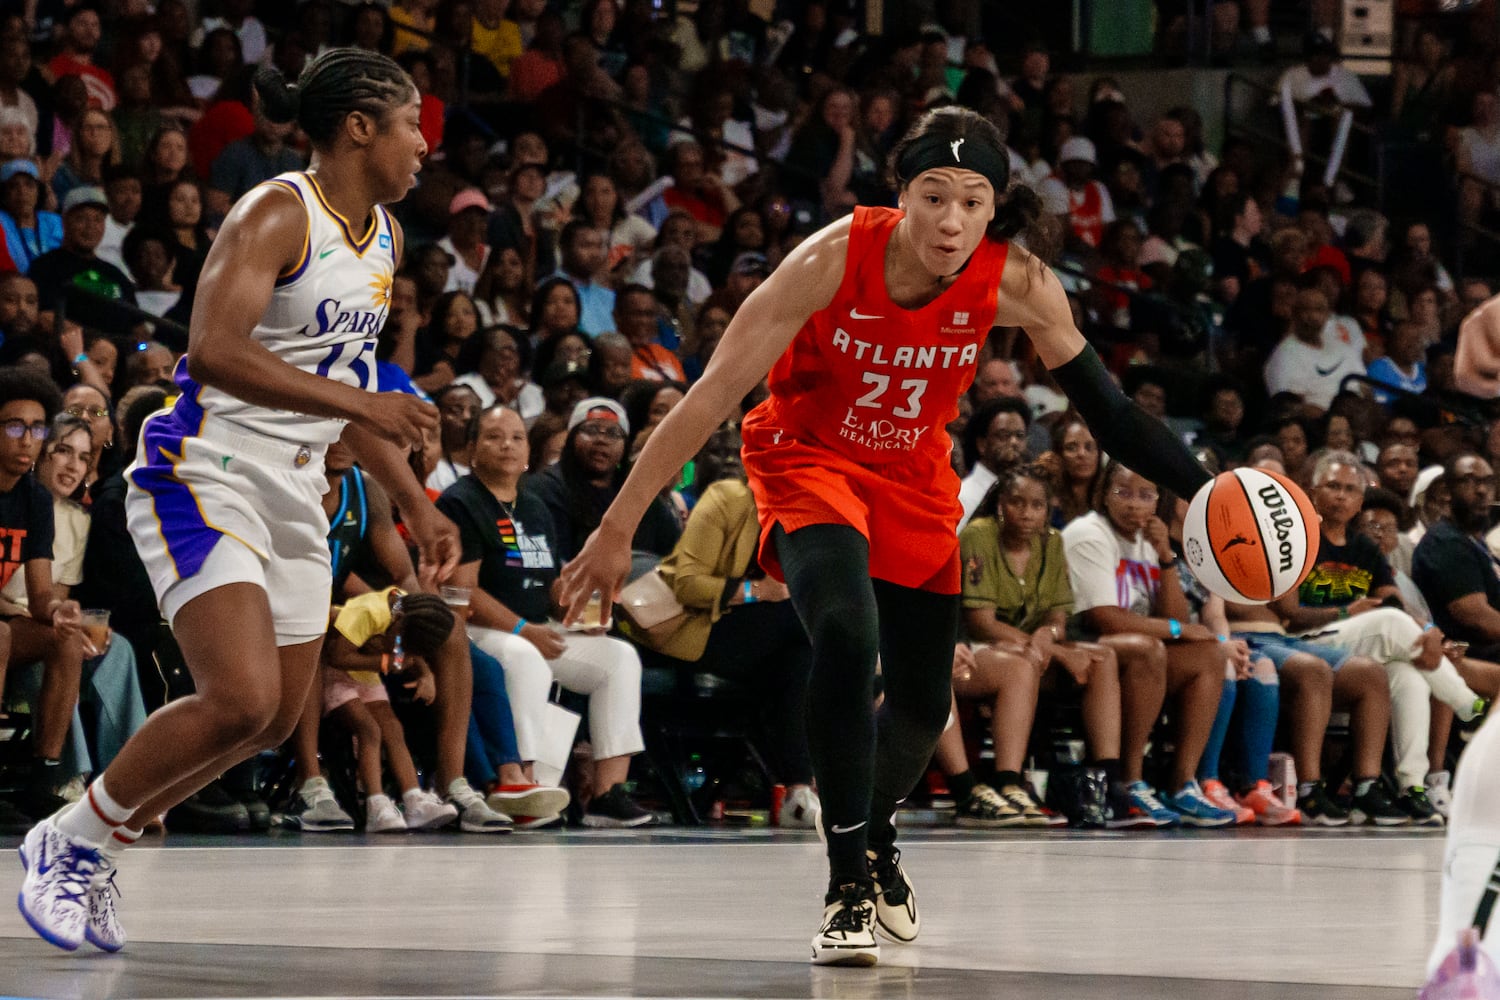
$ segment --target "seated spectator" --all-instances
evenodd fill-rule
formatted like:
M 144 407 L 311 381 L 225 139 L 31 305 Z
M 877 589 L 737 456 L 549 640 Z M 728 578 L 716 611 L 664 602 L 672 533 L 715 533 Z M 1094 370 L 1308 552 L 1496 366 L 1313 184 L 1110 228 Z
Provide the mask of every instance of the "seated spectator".
M 183 288 L 172 279 L 179 244 L 171 236 L 160 231 L 135 226 L 123 241 L 122 254 L 136 289 L 137 303 L 144 309 L 157 316 L 166 316 L 181 301 Z
M 622 395 L 621 401 L 625 408 L 628 422 L 632 430 L 627 442 L 627 461 L 633 462 L 649 438 L 650 434 L 685 397 L 687 386 L 679 382 L 661 382 L 650 380 L 644 380 L 631 383 Z
M 136 658 L 129 642 L 122 640 L 91 649 L 82 666 L 79 707 L 86 712 L 88 724 L 82 727 L 76 715 L 67 777 L 102 772 L 133 733 L 144 723 L 146 713 L 138 680 Z M 52 496 L 55 528 L 52 563 L 52 595 L 66 600 L 82 582 L 86 543 L 90 533 L 90 515 L 77 501 L 83 494 L 85 477 L 91 469 L 95 446 L 88 421 L 65 412 L 57 415 L 36 469 L 36 478 Z M 29 615 L 29 597 L 24 573 L 15 573 L 0 591 L 0 601 Z
M 47 379 L 18 368 L 0 369 L 0 524 L 0 531 L 10 542 L 0 554 L 0 588 L 20 572 L 28 596 L 27 609 L 0 603 L 0 619 L 6 627 L 0 649 L 8 655 L 6 665 L 22 666 L 41 659 L 44 665 L 40 697 L 33 707 L 33 756 L 26 786 L 15 799 L 22 813 L 35 818 L 49 815 L 65 805 L 55 792 L 66 780 L 60 761 L 79 694 L 82 663 L 86 655 L 97 655 L 83 630 L 79 603 L 55 594 L 51 568 L 54 548 L 54 507 L 51 495 L 32 472 L 49 432 L 51 419 L 61 406 L 57 391 Z
M 687 379 L 680 359 L 658 341 L 658 320 L 660 311 L 650 290 L 641 286 L 627 285 L 616 295 L 614 303 L 614 328 L 629 341 L 632 352 L 631 378 L 685 383 Z
M 1065 234 L 1065 247 L 1073 253 L 1086 254 L 1098 247 L 1102 240 L 1105 226 L 1115 221 L 1115 211 L 1108 191 L 1094 176 L 1099 161 L 1093 142 L 1085 138 L 1074 137 L 1063 144 L 1058 155 L 1058 171 L 1043 182 L 1040 192 L 1046 210 L 1058 217 Z
M 245 62 L 252 64 L 261 62 L 268 48 L 268 37 L 264 24 L 253 14 L 254 6 L 253 0 L 226 0 L 220 7 L 220 15 L 205 17 L 194 36 L 195 42 L 200 42 L 204 34 L 219 30 L 230 30 L 242 49 Z
M 582 313 L 582 301 L 576 288 L 567 277 L 556 276 L 545 279 L 539 283 L 532 298 L 530 310 L 530 339 L 538 346 L 552 339 L 577 333 L 588 337 L 587 333 L 580 329 L 579 323 Z
M 1371 361 L 1389 350 L 1389 340 L 1394 328 L 1388 306 L 1389 300 L 1389 283 L 1383 272 L 1376 267 L 1363 269 L 1356 278 L 1350 294 L 1349 313 L 1358 325 L 1366 344 L 1366 358 Z
M 1356 522 L 1357 533 L 1373 541 L 1389 564 L 1404 606 L 1416 621 L 1425 627 L 1433 621 L 1433 616 L 1424 596 L 1410 576 L 1412 568 L 1415 545 L 1400 530 L 1401 521 L 1410 517 L 1410 510 L 1397 495 L 1381 487 L 1368 487 L 1365 492 L 1363 508 Z
M 104 328 L 118 325 L 119 317 L 107 305 L 93 300 L 121 301 L 134 305 L 136 301 L 133 283 L 123 272 L 98 257 L 96 251 L 103 236 L 107 205 L 103 192 L 97 187 L 81 187 L 73 190 L 62 204 L 63 233 L 61 245 L 33 261 L 29 275 L 36 283 L 43 308 L 58 309 L 60 300 L 71 287 L 89 294 L 69 297 L 66 311 L 69 318 L 87 325 Z
M 440 492 L 470 472 L 469 463 L 470 454 L 468 436 L 469 426 L 481 408 L 479 395 L 472 386 L 465 384 L 451 384 L 432 393 L 432 402 L 438 407 L 440 416 L 439 437 L 441 448 L 441 458 L 436 468 L 426 479 L 426 488 Z
M 706 370 L 710 361 L 732 318 L 731 312 L 718 302 L 707 302 L 699 309 L 691 328 L 691 337 L 685 337 L 678 348 L 684 372 L 690 383 L 696 381 Z
M 256 113 L 253 133 L 228 144 L 214 160 L 209 174 L 212 209 L 220 214 L 252 188 L 283 173 L 299 170 L 304 164 L 303 157 L 285 144 L 293 128 L 290 124 L 272 122 L 262 114 Z
M 1125 733 L 1121 775 L 1132 806 L 1161 825 L 1223 826 L 1235 822 L 1235 815 L 1213 805 L 1204 796 L 1195 776 L 1219 706 L 1226 660 L 1212 629 L 1189 621 L 1190 608 L 1176 577 L 1176 562 L 1166 525 L 1155 516 L 1159 493 L 1153 485 L 1113 460 L 1103 471 L 1095 510 L 1062 529 L 1074 599 L 1086 629 L 1120 658 L 1139 657 L 1152 661 L 1165 679 L 1164 693 L 1176 696 L 1178 734 L 1171 775 L 1175 793 L 1161 796 L 1141 778 L 1144 752 L 1155 717 Z
M 561 17 L 553 11 L 547 10 L 535 19 L 535 32 L 526 50 L 512 61 L 508 80 L 511 100 L 526 103 L 533 102 L 546 90 L 563 80 L 566 70 L 563 57 L 563 45 L 566 29 Z
M 715 242 L 719 238 L 729 213 L 739 206 L 739 201 L 731 189 L 726 187 L 718 174 L 707 168 L 704 150 L 697 142 L 687 141 L 671 147 L 668 152 L 669 168 L 674 184 L 661 195 L 668 209 L 681 209 L 689 215 L 695 224 L 695 242 L 706 244 Z
M 1425 361 L 1426 351 L 1425 338 L 1420 328 L 1412 321 L 1404 321 L 1396 325 L 1386 344 L 1386 354 L 1370 363 L 1368 375 L 1379 383 L 1412 393 L 1423 393 L 1427 387 L 1427 377 Z M 1392 398 L 1390 394 L 1377 392 L 1376 399 L 1383 404 Z
M 1052 526 L 1060 528 L 1092 511 L 1102 469 L 1101 457 L 1097 443 L 1085 423 L 1075 415 L 1071 418 L 1065 417 L 1054 426 L 1052 437 L 1052 452 L 1057 472 L 1058 489 L 1054 501 L 1055 507 L 1051 520 Z
M 1267 362 L 1264 375 L 1267 391 L 1273 395 L 1285 392 L 1297 394 L 1308 407 L 1317 411 L 1325 411 L 1339 390 L 1343 377 L 1365 373 L 1362 355 L 1333 335 L 1330 329 L 1330 306 L 1323 292 L 1313 287 L 1298 291 L 1291 333 L 1275 348 Z
M 1479 90 L 1473 95 L 1471 124 L 1460 131 L 1456 156 L 1459 192 L 1459 219 L 1466 226 L 1476 226 L 1484 213 L 1497 207 L 1495 192 L 1500 183 L 1500 97 L 1490 90 Z
M 39 305 L 35 283 L 25 275 L 15 271 L 0 273 L 0 364 L 12 364 L 24 351 L 41 349 L 41 332 L 38 326 Z
M 62 396 L 63 413 L 84 421 L 92 433 L 91 446 L 85 454 L 88 466 L 84 479 L 85 487 L 92 487 L 98 478 L 112 474 L 120 461 L 119 450 L 114 448 L 116 431 L 106 396 L 99 387 L 80 382 L 71 386 Z
M 150 138 L 142 167 L 148 198 L 154 188 L 164 192 L 168 186 L 183 180 L 193 180 L 193 174 L 188 156 L 187 136 L 183 129 L 170 123 L 160 129 Z
M 469 188 L 456 193 L 449 203 L 447 233 L 437 244 L 451 255 L 454 262 L 449 271 L 445 291 L 460 291 L 472 295 L 479 276 L 484 270 L 492 249 L 484 242 L 489 217 L 493 207 L 483 192 L 477 188 Z
M 1286 474 L 1300 483 L 1303 479 L 1304 467 L 1311 453 L 1314 437 L 1311 423 L 1300 416 L 1288 415 L 1274 421 L 1271 426 L 1273 442 L 1279 452 L 1279 459 Z
M 540 501 L 549 513 L 554 534 L 551 543 L 564 563 L 575 557 L 624 483 L 626 447 L 630 426 L 624 406 L 614 400 L 595 397 L 578 403 L 569 419 L 567 439 L 559 462 L 526 482 L 527 493 Z M 672 508 L 660 496 L 653 501 L 634 536 L 633 549 L 663 558 L 676 546 L 682 528 Z
M 669 310 L 685 301 L 690 305 L 699 306 L 713 294 L 713 287 L 706 276 L 692 265 L 692 247 L 684 247 L 678 243 L 665 241 L 662 234 L 658 234 L 657 248 L 650 258 L 639 265 L 630 276 L 630 283 L 640 284 L 653 290 Z M 691 219 L 679 213 L 668 216 L 668 223 L 677 218 L 690 225 Z M 668 231 L 664 223 L 663 234 Z
M 1151 677 L 1153 664 L 1144 656 L 1130 659 L 1131 676 L 1124 679 L 1114 651 L 1102 645 L 1062 641 L 1073 602 L 1062 536 L 1047 524 L 1051 485 L 1043 470 L 1024 466 L 1009 466 L 961 533 L 961 556 L 965 569 L 963 589 L 965 631 L 973 642 L 974 667 L 954 683 L 955 697 L 993 699 L 992 718 L 996 774 L 987 794 L 976 786 L 958 804 L 958 824 L 975 826 L 1046 825 L 1046 818 L 1021 776 L 1042 684 L 1050 679 L 1049 688 L 1082 689 L 1083 718 L 1091 765 L 1105 771 L 1109 784 L 1105 823 L 1114 828 L 1154 824 L 1133 809 L 1121 781 L 1122 687 L 1126 689 L 1133 731 L 1151 725 L 1160 709 L 1159 678 Z M 1147 675 L 1143 685 L 1134 674 Z
M 429 323 L 418 333 L 415 346 L 414 383 L 429 394 L 451 383 L 463 369 L 465 357 L 474 357 L 476 353 L 468 344 L 478 331 L 478 312 L 471 297 L 463 291 L 443 292 L 431 307 Z
M 1287 144 L 1293 152 L 1300 174 L 1309 124 L 1313 120 L 1336 118 L 1337 123 L 1322 176 L 1322 185 L 1331 189 L 1338 179 L 1353 123 L 1355 110 L 1371 108 L 1371 98 L 1357 75 L 1338 63 L 1339 54 L 1335 41 L 1319 32 L 1308 34 L 1304 47 L 1305 64 L 1293 67 L 1284 72 L 1276 85 Z
M 393 587 L 352 597 L 338 610 L 328 634 L 321 672 L 322 711 L 355 736 L 358 774 L 366 793 L 366 833 L 383 833 L 442 828 L 458 819 L 458 808 L 421 788 L 401 724 L 392 709 L 382 676 L 394 672 L 414 693 L 414 700 L 429 705 L 437 693 L 433 676 L 423 660 L 437 651 L 454 629 L 454 614 L 437 596 L 424 594 L 407 595 Z M 403 800 L 403 811 L 384 792 L 382 750 Z
M 515 412 L 499 407 L 484 411 L 472 426 L 473 472 L 448 489 L 438 500 L 439 508 L 458 525 L 462 542 L 462 560 L 450 583 L 472 588 L 469 633 L 475 644 L 504 664 L 506 689 L 512 706 L 520 757 L 529 764 L 537 758 L 544 709 L 552 683 L 589 696 L 589 732 L 594 768 L 591 797 L 584 807 L 585 826 L 632 827 L 652 823 L 655 817 L 635 803 L 625 787 L 631 757 L 644 748 L 639 725 L 641 661 L 630 644 L 595 632 L 567 632 L 552 622 L 551 589 L 563 560 L 547 505 L 530 491 L 518 488 L 530 456 L 524 425 Z
M 788 786 L 779 825 L 811 828 L 820 806 L 811 786 L 812 769 L 808 751 L 804 702 L 813 659 L 809 640 L 789 599 L 786 585 L 766 575 L 756 562 L 759 531 L 754 498 L 743 480 L 742 468 L 709 484 L 696 505 L 680 540 L 658 569 L 687 613 L 680 628 L 659 645 L 634 634 L 633 639 L 673 666 L 687 666 L 748 685 L 756 701 L 760 723 L 768 739 L 774 777 Z
M 19 272 L 27 275 L 36 259 L 60 246 L 63 238 L 62 221 L 59 215 L 41 208 L 42 185 L 37 165 L 29 159 L 13 159 L 0 166 L 0 224 L 3 228 L 7 254 Z
M 1232 305 L 1241 291 L 1268 272 L 1269 251 L 1261 239 L 1264 223 L 1259 203 L 1245 190 L 1228 197 L 1220 204 L 1216 236 L 1211 248 L 1214 274 L 1220 300 Z
M 629 340 L 619 333 L 606 333 L 596 338 L 588 362 L 589 387 L 593 394 L 615 400 L 620 398 L 625 388 L 632 380 L 632 372 L 635 360 L 634 350 Z
M 184 287 L 186 296 L 195 294 L 199 274 L 206 259 L 212 239 L 204 223 L 202 195 L 196 181 L 186 178 L 157 188 L 144 195 L 140 218 L 143 223 L 169 227 L 178 244 L 173 278 Z
M 102 186 L 105 168 L 119 164 L 120 154 L 115 127 L 109 115 L 96 108 L 90 108 L 83 113 L 76 126 L 70 150 L 54 172 L 51 181 L 52 191 L 60 203 L 73 188 L 86 185 Z
M 474 287 L 473 294 L 484 325 L 506 324 L 526 328 L 530 322 L 530 307 L 534 289 L 524 260 L 518 250 L 511 246 L 500 246 L 493 249 Z
M 555 276 L 567 278 L 578 293 L 581 306 L 579 327 L 591 337 L 617 328 L 613 316 L 616 293 L 604 283 L 608 276 L 605 234 L 588 223 L 575 220 L 564 227 L 559 240 L 560 267 Z
M 478 338 L 482 344 L 475 371 L 459 376 L 453 383 L 470 387 L 479 397 L 481 410 L 497 404 L 517 410 L 528 425 L 545 409 L 545 403 L 541 389 L 525 375 L 530 368 L 531 350 L 530 341 L 520 329 L 496 325 L 482 332 Z
M 549 409 L 532 426 L 528 433 L 528 440 L 530 455 L 527 472 L 534 475 L 556 464 L 560 460 L 567 434 L 566 418 L 557 416 Z M 586 389 L 583 394 L 586 398 Z
M 580 194 L 573 206 L 574 217 L 608 235 L 605 268 L 610 273 L 628 273 L 634 266 L 636 257 L 647 252 L 657 235 L 656 229 L 642 217 L 626 211 L 614 181 L 607 173 L 591 173 L 580 181 Z
M 963 449 L 969 472 L 962 481 L 958 498 L 965 513 L 957 528 L 961 534 L 979 506 L 1005 472 L 1027 460 L 1026 442 L 1030 421 L 1029 407 L 1022 400 L 1004 396 L 980 404 L 965 427 Z M 1047 492 L 1050 505 L 1052 491 L 1049 485 Z
M 1218 458 L 1221 467 L 1239 463 L 1244 457 L 1246 445 L 1243 429 L 1245 414 L 1245 404 L 1243 392 L 1237 383 L 1228 379 L 1221 378 L 1209 382 L 1206 393 L 1208 404 L 1203 416 L 1203 428 L 1193 437 L 1194 446 L 1211 448 Z
M 109 113 L 118 101 L 113 76 L 105 69 L 95 63 L 94 58 L 102 36 L 102 27 L 99 13 L 92 6 L 80 5 L 70 9 L 67 14 L 59 52 L 46 66 L 51 79 L 75 76 L 80 78 L 86 87 L 90 105 Z
M 103 187 L 108 205 L 108 213 L 105 220 L 105 234 L 96 252 L 101 258 L 125 271 L 126 266 L 123 257 L 123 240 L 134 224 L 142 206 L 142 188 L 139 175 L 120 167 L 106 169 Z
M 1287 623 L 1288 632 L 1375 658 L 1387 671 L 1392 705 L 1391 733 L 1400 796 L 1393 805 L 1411 821 L 1421 825 L 1442 825 L 1426 796 L 1423 782 L 1428 769 L 1430 703 L 1434 698 L 1452 708 L 1462 720 L 1473 718 L 1485 702 L 1467 685 L 1441 648 L 1441 634 L 1423 630 L 1404 609 L 1389 565 L 1374 543 L 1350 530 L 1363 504 L 1366 477 L 1356 456 L 1332 450 L 1315 462 L 1309 495 L 1321 520 L 1320 545 L 1314 566 L 1297 590 L 1270 604 Z M 1390 803 L 1380 782 L 1356 786 L 1354 820 L 1391 825 Z
M 1494 498 L 1493 469 L 1486 459 L 1468 452 L 1445 462 L 1443 477 L 1450 496 L 1447 516 L 1428 528 L 1412 558 L 1412 578 L 1432 609 L 1433 620 L 1446 638 L 1467 643 L 1474 658 L 1500 663 L 1500 575 L 1483 539 L 1489 527 L 1491 505 Z
M 486 58 L 502 78 L 509 77 L 512 64 L 524 51 L 520 29 L 516 22 L 506 17 L 510 0 L 477 0 L 473 8 L 473 18 L 470 29 L 470 45 L 473 52 Z

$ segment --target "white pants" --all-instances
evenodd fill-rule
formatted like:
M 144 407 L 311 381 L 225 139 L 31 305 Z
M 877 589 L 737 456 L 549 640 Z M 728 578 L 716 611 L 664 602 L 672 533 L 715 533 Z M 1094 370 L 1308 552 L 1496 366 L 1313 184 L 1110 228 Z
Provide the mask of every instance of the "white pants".
M 1463 721 L 1473 717 L 1477 695 L 1466 685 L 1452 663 L 1445 656 L 1434 671 L 1418 670 L 1412 662 L 1419 649 L 1423 629 L 1405 611 L 1380 607 L 1301 635 L 1306 639 L 1328 644 L 1380 662 L 1387 672 L 1391 702 L 1391 738 L 1396 759 L 1396 773 L 1400 789 L 1423 785 L 1427 774 L 1431 698 L 1451 706 Z
M 543 714 L 554 680 L 565 689 L 589 696 L 589 732 L 595 760 L 639 753 L 644 747 L 640 726 L 641 663 L 635 648 L 628 643 L 611 637 L 559 631 L 565 637 L 566 649 L 559 658 L 549 661 L 525 638 L 493 629 L 472 626 L 468 629 L 471 640 L 502 664 L 513 717 L 519 754 L 523 761 L 535 760 Z
M 1428 960 L 1429 975 L 1455 946 L 1459 932 L 1474 925 L 1479 905 L 1493 878 L 1500 884 L 1500 795 L 1495 795 L 1495 781 L 1500 775 L 1500 725 L 1491 720 L 1483 725 L 1467 746 L 1455 781 L 1443 871 L 1439 931 Z M 1483 932 L 1483 946 L 1492 959 L 1500 963 L 1500 903 Z

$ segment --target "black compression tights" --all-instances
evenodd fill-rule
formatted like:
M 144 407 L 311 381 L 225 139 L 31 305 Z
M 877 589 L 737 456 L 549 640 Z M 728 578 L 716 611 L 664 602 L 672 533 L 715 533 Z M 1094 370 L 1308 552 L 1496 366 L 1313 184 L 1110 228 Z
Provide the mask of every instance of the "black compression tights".
M 792 600 L 812 643 L 813 663 L 807 701 L 809 750 L 822 804 L 822 823 L 827 836 L 832 886 L 868 879 L 865 851 L 889 847 L 895 841 L 894 812 L 925 771 L 949 715 L 953 650 L 960 613 L 959 595 L 943 595 L 869 579 L 869 543 L 856 529 L 843 525 L 814 525 L 788 533 L 777 524 L 772 535 Z M 880 658 L 885 698 L 878 713 L 873 708 L 876 655 Z

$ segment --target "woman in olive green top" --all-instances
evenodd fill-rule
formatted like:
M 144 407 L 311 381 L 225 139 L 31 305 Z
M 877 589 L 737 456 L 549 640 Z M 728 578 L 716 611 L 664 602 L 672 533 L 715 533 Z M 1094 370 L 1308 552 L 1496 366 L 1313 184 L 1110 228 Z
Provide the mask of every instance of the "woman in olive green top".
M 975 645 L 974 669 L 956 672 L 954 686 L 957 697 L 992 699 L 997 797 L 981 793 L 960 804 L 960 821 L 968 825 L 1043 825 L 1046 821 L 1021 776 L 1042 680 L 1050 673 L 1055 681 L 1065 674 L 1083 689 L 1083 716 L 1092 759 L 1101 767 L 1118 766 L 1121 734 L 1120 681 L 1115 653 L 1101 645 L 1064 641 L 1066 622 L 1072 611 L 1073 599 L 1061 535 L 1048 525 L 1052 487 L 1044 472 L 1036 467 L 1019 467 L 1003 473 L 960 536 L 963 569 L 964 624 Z

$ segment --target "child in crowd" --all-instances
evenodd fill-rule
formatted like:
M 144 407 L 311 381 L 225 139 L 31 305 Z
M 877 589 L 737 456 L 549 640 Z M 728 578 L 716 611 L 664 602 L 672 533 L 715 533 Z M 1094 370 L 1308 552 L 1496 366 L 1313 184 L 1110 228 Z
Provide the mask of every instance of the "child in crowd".
M 454 615 L 438 596 L 404 593 L 394 587 L 356 596 L 337 609 L 333 626 L 329 631 L 322 670 L 324 715 L 335 719 L 356 737 L 359 777 L 366 793 L 366 832 L 379 833 L 442 828 L 457 819 L 457 809 L 431 792 L 421 790 L 415 765 L 405 743 L 404 730 L 393 711 L 381 675 L 393 670 L 411 675 L 405 686 L 413 689 L 416 700 L 430 704 L 435 695 L 435 680 L 424 660 L 437 652 L 454 627 Z M 381 766 L 382 747 L 402 795 L 404 814 L 384 791 Z

